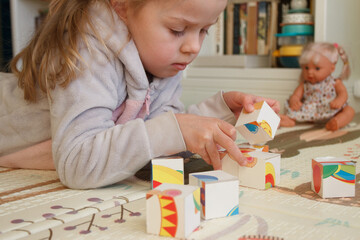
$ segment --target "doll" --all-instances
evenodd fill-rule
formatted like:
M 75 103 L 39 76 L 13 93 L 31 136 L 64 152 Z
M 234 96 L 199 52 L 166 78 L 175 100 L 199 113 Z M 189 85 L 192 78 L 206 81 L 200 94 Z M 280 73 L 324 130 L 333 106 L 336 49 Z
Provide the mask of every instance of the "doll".
M 347 102 L 348 96 L 346 88 L 342 82 L 343 79 L 347 79 L 350 74 L 350 70 L 347 56 L 343 49 L 338 44 L 324 43 L 310 43 L 305 46 L 299 59 L 299 62 L 302 69 L 300 83 L 288 100 L 285 104 L 285 109 L 286 115 L 281 115 L 281 119 L 280 126 L 289 127 L 293 126 L 298 122 L 307 122 L 326 123 L 325 128 L 328 130 L 334 131 L 345 126 L 352 121 L 355 114 L 354 110 Z M 341 75 L 337 78 L 332 77 L 339 55 L 344 64 Z

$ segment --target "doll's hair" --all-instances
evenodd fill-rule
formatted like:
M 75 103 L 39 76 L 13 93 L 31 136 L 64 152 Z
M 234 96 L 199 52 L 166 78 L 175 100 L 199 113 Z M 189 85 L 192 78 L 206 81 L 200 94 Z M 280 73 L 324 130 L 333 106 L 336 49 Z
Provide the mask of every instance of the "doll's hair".
M 98 31 L 95 25 L 91 20 L 89 9 L 90 5 L 96 3 L 100 3 L 105 5 L 111 17 L 112 7 L 110 1 L 116 4 L 127 3 L 136 10 L 146 4 L 150 0 L 52 0 L 49 5 L 49 12 L 44 22 L 39 28 L 25 48 L 11 60 L 10 67 L 12 71 L 18 78 L 18 86 L 24 90 L 24 99 L 30 102 L 36 102 L 37 99 L 36 88 L 39 87 L 41 91 L 50 96 L 50 91 L 54 89 L 58 83 L 61 87 L 65 87 L 81 73 L 82 67 L 87 64 L 80 55 L 78 49 L 79 43 L 81 40 L 90 51 L 92 49 L 87 40 L 86 31 L 89 27 L 94 33 L 94 37 L 106 47 L 103 39 L 101 39 Z
M 348 78 L 350 75 L 350 68 L 348 60 L 348 57 L 342 47 L 335 43 L 335 44 L 324 42 L 314 42 L 308 44 L 304 47 L 301 55 L 299 59 L 300 66 L 301 65 L 306 64 L 311 60 L 316 64 L 317 64 L 321 56 L 327 57 L 326 58 L 335 65 L 338 61 L 339 55 L 343 62 L 343 66 L 342 71 L 339 77 L 339 78 L 343 80 Z

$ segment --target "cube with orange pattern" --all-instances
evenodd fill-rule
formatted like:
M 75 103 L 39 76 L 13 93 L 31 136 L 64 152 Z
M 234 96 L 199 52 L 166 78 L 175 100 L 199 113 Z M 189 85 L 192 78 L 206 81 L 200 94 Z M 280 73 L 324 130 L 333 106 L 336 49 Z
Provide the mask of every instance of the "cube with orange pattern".
M 280 122 L 280 118 L 265 101 L 254 104 L 255 110 L 250 113 L 243 109 L 239 116 L 239 117 L 235 125 L 235 127 L 242 136 L 252 145 L 257 144 L 264 144 L 268 141 L 273 139 L 274 137 Z
M 200 213 L 201 209 L 200 198 L 200 188 L 196 186 L 185 185 L 165 183 L 162 184 L 146 193 L 146 221 L 147 233 L 163 236 L 179 238 L 185 239 L 196 229 L 200 226 Z
M 224 150 L 219 152 L 222 160 L 222 170 L 238 178 L 239 182 L 239 185 L 258 189 L 267 189 L 275 186 L 280 183 L 280 168 L 281 158 L 280 154 L 271 153 L 267 152 L 268 150 L 268 146 L 244 145 L 238 145 L 239 149 L 247 159 L 248 162 L 246 166 L 241 166 L 231 158 L 231 156 Z

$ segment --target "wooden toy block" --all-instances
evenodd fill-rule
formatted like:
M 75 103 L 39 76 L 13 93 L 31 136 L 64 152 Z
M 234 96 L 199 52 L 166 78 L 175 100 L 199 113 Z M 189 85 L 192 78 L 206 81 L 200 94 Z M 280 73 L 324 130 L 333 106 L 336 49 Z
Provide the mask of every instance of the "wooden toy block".
M 239 149 L 248 160 L 250 162 L 252 162 L 252 157 L 247 153 L 255 151 L 265 152 L 269 152 L 269 146 L 267 145 L 251 145 L 248 143 L 240 143 L 242 144 L 237 144 L 237 145 Z M 228 154 L 226 150 L 227 149 L 219 149 L 220 159 L 222 159 Z
M 323 198 L 350 197 L 355 197 L 356 166 L 356 162 L 335 157 L 329 157 L 320 157 L 312 159 L 312 182 L 311 187 L 313 191 Z
M 280 118 L 264 100 L 263 102 L 259 102 L 254 105 L 255 110 L 250 113 L 247 112 L 243 109 L 235 125 L 235 127 L 244 138 L 251 144 L 262 144 L 274 138 L 276 132 L 280 122 Z
M 189 185 L 192 185 L 201 187 L 201 198 L 200 198 L 202 210 L 201 211 L 201 217 L 204 219 L 209 219 L 229 216 L 238 215 L 239 213 L 239 196 L 238 198 L 239 190 L 239 184 L 237 178 L 223 171 L 218 170 L 216 171 L 209 171 L 205 172 L 193 173 L 189 174 Z
M 251 151 L 253 152 L 244 153 L 248 160 L 248 164 L 245 166 L 241 166 L 235 161 L 227 153 L 222 159 L 222 170 L 234 176 L 238 177 L 239 181 L 239 185 L 259 189 L 267 189 L 275 186 L 280 183 L 280 164 L 281 158 L 280 154 L 271 153 L 267 152 L 255 151 Z
M 175 158 L 160 158 L 154 159 L 151 161 L 152 165 L 151 186 L 152 188 L 156 188 L 158 186 L 163 183 L 184 184 L 184 163 L 183 158 L 177 157 L 173 157 Z
M 146 193 L 146 217 L 147 233 L 171 237 L 181 238 L 183 239 L 187 237 L 200 225 L 200 213 L 201 209 L 200 202 L 200 188 L 196 186 L 183 185 L 164 183 Z
M 252 145 L 248 143 L 242 143 L 237 145 L 242 152 L 244 153 L 254 151 L 270 152 L 269 151 L 269 146 L 267 145 Z
M 253 157 L 248 154 L 250 152 L 258 151 L 263 152 L 269 152 L 269 146 L 267 145 L 251 145 L 248 143 L 242 143 L 237 145 L 239 149 L 246 158 L 249 163 L 248 166 L 250 166 L 252 165 L 254 160 Z M 222 159 L 228 154 L 226 150 L 227 149 L 219 149 L 220 159 Z

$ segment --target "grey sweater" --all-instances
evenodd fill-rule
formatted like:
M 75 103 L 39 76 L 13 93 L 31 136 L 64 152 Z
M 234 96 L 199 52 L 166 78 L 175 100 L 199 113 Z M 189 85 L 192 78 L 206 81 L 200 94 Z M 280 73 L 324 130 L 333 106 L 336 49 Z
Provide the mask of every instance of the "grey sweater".
M 91 52 L 84 45 L 80 45 L 80 53 L 87 65 L 82 73 L 64 89 L 58 85 L 51 93 L 51 99 L 39 92 L 40 100 L 35 104 L 24 102 L 22 90 L 17 87 L 17 79 L 11 74 L 0 73 L 0 156 L 16 151 L 51 138 L 54 163 L 61 182 L 69 187 L 83 189 L 100 187 L 115 183 L 131 176 L 153 158 L 185 151 L 186 147 L 174 113 L 185 112 L 183 105 L 180 101 L 181 93 L 181 72 L 173 77 L 162 79 L 154 78 L 150 85 L 140 60 L 138 52 L 133 41 L 127 41 L 128 31 L 123 22 L 113 12 L 114 22 L 100 4 L 93 6 L 91 10 L 93 21 L 105 42 L 106 47 L 94 38 L 90 28 L 87 35 L 91 48 Z M 187 112 L 207 116 L 217 117 L 233 124 L 236 119 L 223 100 L 221 91 L 213 97 L 197 105 L 190 106 Z M 126 100 L 143 101 L 147 93 L 150 97 L 149 115 L 116 125 L 112 117 L 115 110 Z

